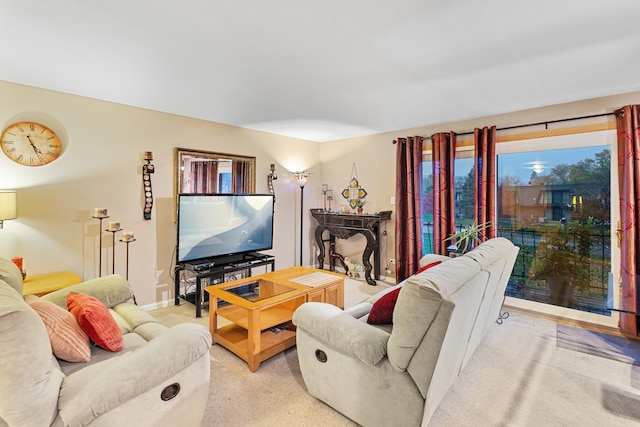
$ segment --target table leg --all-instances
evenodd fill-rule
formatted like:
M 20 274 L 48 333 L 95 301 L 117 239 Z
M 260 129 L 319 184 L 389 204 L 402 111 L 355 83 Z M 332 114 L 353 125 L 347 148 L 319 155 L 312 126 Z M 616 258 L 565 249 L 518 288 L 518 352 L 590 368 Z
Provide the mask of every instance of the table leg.
M 201 315 L 202 297 L 201 293 L 202 293 L 201 279 L 198 275 L 198 277 L 196 277 L 196 288 L 194 301 L 196 309 L 196 318 L 198 318 L 202 317 Z
M 174 293 L 175 291 L 174 300 L 174 305 L 178 306 L 180 302 L 179 300 L 180 296 L 179 297 L 180 288 L 181 272 L 182 270 L 178 267 L 177 266 L 174 270 Z
M 260 341 L 261 337 L 260 322 L 260 310 L 250 310 L 248 314 L 248 323 L 247 362 L 251 372 L 255 372 L 259 369 L 260 361 L 261 344 Z
M 370 262 L 370 257 L 376 246 L 375 237 L 371 232 L 361 232 L 365 236 L 367 240 L 367 244 L 363 254 L 363 263 L 365 270 L 365 277 L 366 281 L 369 285 L 376 286 L 377 282 L 371 278 L 371 274 L 372 266 Z
M 324 265 L 325 251 L 324 243 L 322 240 L 322 234 L 324 230 L 324 228 L 320 226 L 317 226 L 315 232 L 315 238 L 319 249 L 319 253 L 317 257 L 318 263 L 318 268 L 320 269 L 324 269 Z
M 210 326 L 210 332 L 213 338 L 217 330 L 217 309 L 218 305 L 217 301 L 217 297 L 211 294 L 210 294 L 209 298 L 210 304 L 209 308 L 210 316 L 209 324 Z

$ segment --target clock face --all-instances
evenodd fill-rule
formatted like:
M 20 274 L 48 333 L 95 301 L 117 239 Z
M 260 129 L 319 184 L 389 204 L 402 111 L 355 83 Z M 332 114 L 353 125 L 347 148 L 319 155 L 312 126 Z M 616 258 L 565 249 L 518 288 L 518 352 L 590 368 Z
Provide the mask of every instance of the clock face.
M 16 163 L 27 166 L 40 166 L 45 165 L 57 159 L 61 151 L 61 144 L 59 138 L 52 130 L 45 126 L 34 122 L 21 122 L 10 125 L 5 129 L 0 137 L 0 146 L 4 154 Z

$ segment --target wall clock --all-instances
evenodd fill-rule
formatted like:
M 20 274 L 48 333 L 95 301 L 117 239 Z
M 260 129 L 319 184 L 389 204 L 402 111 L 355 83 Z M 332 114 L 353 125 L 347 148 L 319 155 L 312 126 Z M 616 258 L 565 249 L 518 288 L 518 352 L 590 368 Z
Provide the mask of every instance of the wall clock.
M 0 146 L 4 154 L 13 161 L 19 164 L 27 166 L 42 166 L 48 164 L 57 159 L 61 151 L 61 143 L 56 133 L 47 127 L 41 124 L 32 122 L 18 122 L 7 127 L 2 133 L 0 137 Z

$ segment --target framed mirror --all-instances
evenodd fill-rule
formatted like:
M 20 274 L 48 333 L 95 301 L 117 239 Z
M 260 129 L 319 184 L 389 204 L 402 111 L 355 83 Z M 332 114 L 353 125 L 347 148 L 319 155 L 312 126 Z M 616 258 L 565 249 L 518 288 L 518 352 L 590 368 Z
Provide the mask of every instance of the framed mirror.
M 249 194 L 255 193 L 256 158 L 254 157 L 181 148 L 175 148 L 174 157 L 174 182 L 175 186 L 174 198 L 177 203 L 177 194 L 184 193 L 207 194 L 218 193 Z

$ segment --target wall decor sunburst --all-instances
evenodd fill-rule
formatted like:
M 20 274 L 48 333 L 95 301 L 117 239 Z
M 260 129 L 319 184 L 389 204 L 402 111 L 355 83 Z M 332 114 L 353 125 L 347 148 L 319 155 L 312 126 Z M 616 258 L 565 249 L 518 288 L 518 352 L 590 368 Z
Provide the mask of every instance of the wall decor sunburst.
M 361 187 L 358 181 L 357 176 L 357 172 L 356 167 L 354 162 L 352 169 L 351 179 L 347 188 L 344 189 L 341 194 L 344 198 L 348 200 L 349 204 L 352 209 L 355 209 L 364 205 L 364 200 L 368 194 L 365 189 Z

